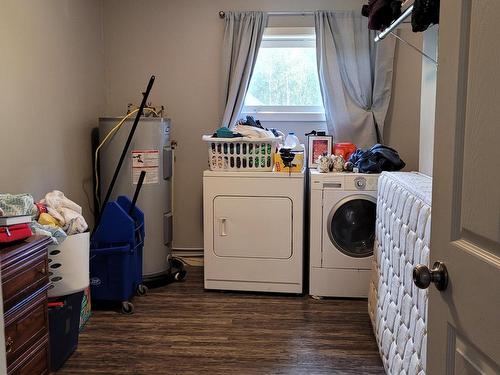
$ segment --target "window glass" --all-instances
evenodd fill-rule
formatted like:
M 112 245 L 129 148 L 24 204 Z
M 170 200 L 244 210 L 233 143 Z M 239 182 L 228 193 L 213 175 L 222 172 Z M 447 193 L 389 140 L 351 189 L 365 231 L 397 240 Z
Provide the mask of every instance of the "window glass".
M 256 106 L 322 106 L 322 102 L 316 64 L 316 52 L 314 48 L 304 47 L 268 48 L 260 49 L 250 86 L 245 101 L 245 105 Z
M 303 115 L 312 114 L 324 114 L 317 70 L 314 28 L 267 28 L 264 35 L 245 100 L 243 112 L 261 114 L 299 113 Z

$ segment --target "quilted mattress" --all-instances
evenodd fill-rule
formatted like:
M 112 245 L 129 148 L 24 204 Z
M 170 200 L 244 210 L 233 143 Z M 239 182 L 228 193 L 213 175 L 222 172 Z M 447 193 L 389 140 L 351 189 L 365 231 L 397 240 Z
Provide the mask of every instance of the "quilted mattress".
M 431 223 L 431 205 L 432 179 L 425 175 L 413 172 L 384 172 L 379 179 L 378 186 L 376 232 L 368 308 L 384 367 L 388 374 L 413 374 L 424 375 L 426 370 L 427 310 L 428 292 L 417 288 L 413 283 L 412 272 L 416 264 L 429 264 L 429 246 Z

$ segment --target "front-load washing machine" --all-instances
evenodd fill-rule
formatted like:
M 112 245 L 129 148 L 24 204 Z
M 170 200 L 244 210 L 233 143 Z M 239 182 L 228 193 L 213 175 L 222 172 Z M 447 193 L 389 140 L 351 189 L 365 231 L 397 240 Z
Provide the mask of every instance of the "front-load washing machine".
M 378 175 L 353 173 L 320 173 L 316 171 L 310 171 L 310 295 L 321 297 L 367 297 L 370 278 L 375 233 L 376 207 Z

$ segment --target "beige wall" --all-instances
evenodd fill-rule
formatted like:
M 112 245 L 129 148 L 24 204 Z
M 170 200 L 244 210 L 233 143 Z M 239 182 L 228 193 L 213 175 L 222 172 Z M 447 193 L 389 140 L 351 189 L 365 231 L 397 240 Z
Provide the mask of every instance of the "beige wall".
M 178 141 L 175 188 L 175 225 L 174 248 L 202 248 L 202 172 L 207 166 L 206 147 L 201 140 L 201 135 L 217 128 L 221 119 L 220 60 L 224 22 L 218 18 L 218 10 L 249 10 L 254 9 L 273 10 L 358 9 L 364 1 L 336 0 L 273 0 L 175 0 L 165 1 L 159 0 L 143 2 L 128 0 L 105 0 L 104 5 L 104 25 L 107 115 L 118 115 L 124 113 L 127 103 L 139 101 L 138 91 L 143 89 L 150 75 L 155 74 L 157 78 L 151 97 L 152 102 L 157 105 L 164 104 L 173 126 L 173 138 Z M 385 135 L 399 150 L 412 169 L 416 169 L 418 162 L 418 144 L 408 133 L 409 128 L 418 135 L 418 98 L 403 107 L 393 106 Z M 396 86 L 396 94 L 402 95 L 406 94 L 419 98 L 420 74 L 414 72 L 420 65 L 413 62 L 420 58 L 407 48 L 400 48 L 398 58 L 402 63 L 396 74 L 405 82 Z M 312 25 L 312 17 L 275 17 L 269 21 L 274 25 L 284 24 L 292 19 L 303 25 Z
M 26 0 L 3 0 L 0 4 L 0 77 L 0 101 L 2 108 L 0 112 L 0 192 L 31 192 L 37 199 L 51 189 L 59 189 L 85 208 L 85 214 L 89 217 L 87 200 L 82 185 L 87 182 L 87 189 L 90 193 L 91 161 L 89 140 L 90 130 L 94 125 L 97 115 L 103 110 L 104 90 L 104 72 L 101 25 L 102 5 L 100 0 L 54 0 L 48 1 Z
M 391 104 L 389 108 L 384 131 L 384 142 L 399 151 L 401 158 L 405 161 L 406 166 L 405 170 L 412 171 L 418 170 L 419 166 L 419 139 L 420 117 L 420 90 L 422 65 L 420 54 L 401 42 L 397 41 L 396 45 L 392 95 Z M 422 34 L 412 33 L 408 25 L 403 25 L 399 33 L 400 36 L 421 49 L 422 44 Z
M 436 104 L 437 84 L 437 67 L 435 63 L 422 56 L 421 110 L 419 157 L 419 171 L 431 176 L 433 175 L 434 128 L 435 126 Z M 431 57 L 437 60 L 438 46 L 438 25 L 428 29 L 423 35 L 423 51 Z

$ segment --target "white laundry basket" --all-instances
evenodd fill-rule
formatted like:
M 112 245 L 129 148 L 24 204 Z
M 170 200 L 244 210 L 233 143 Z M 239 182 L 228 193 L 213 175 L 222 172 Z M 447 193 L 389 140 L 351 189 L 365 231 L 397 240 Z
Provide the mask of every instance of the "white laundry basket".
M 210 135 L 206 135 L 201 138 L 208 143 L 209 165 L 210 170 L 215 171 L 255 171 L 260 172 L 273 170 L 277 143 L 279 142 L 281 138 L 249 138 L 245 137 L 229 138 L 214 138 Z
M 48 247 L 49 269 L 49 276 L 52 286 L 48 292 L 49 297 L 58 297 L 63 296 L 81 291 L 89 286 L 89 270 L 90 234 L 87 232 L 68 236 L 60 245 L 52 245 Z

